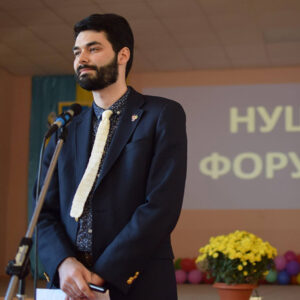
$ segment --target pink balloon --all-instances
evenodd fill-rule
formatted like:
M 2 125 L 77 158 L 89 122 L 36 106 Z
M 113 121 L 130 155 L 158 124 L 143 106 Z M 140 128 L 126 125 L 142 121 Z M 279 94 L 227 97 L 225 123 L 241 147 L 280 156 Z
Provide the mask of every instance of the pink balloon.
M 203 277 L 203 276 L 201 272 L 202 271 L 197 270 L 193 270 L 188 273 L 188 281 L 193 284 L 197 284 L 200 283 Z
M 285 268 L 286 264 L 286 258 L 283 256 L 277 256 L 274 260 L 276 269 L 279 271 L 283 270 Z
M 176 270 L 175 273 L 176 280 L 177 284 L 181 284 L 185 282 L 187 279 L 187 273 L 185 271 L 181 270 Z
M 295 252 L 291 251 L 287 251 L 284 255 L 285 258 L 287 262 L 297 260 L 297 254 L 296 256 Z

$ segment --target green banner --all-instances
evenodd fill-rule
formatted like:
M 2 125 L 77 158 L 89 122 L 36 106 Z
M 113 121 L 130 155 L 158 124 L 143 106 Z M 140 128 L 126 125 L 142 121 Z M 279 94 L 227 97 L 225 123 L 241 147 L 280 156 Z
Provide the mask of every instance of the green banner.
M 35 183 L 38 168 L 39 154 L 43 137 L 49 126 L 55 119 L 58 113 L 59 106 L 59 102 L 74 102 L 76 98 L 76 83 L 73 75 L 67 75 L 65 76 L 34 76 L 32 79 L 32 99 L 31 110 L 30 133 L 29 165 L 28 184 L 28 218 L 30 219 L 33 212 L 33 200 L 32 200 L 34 181 Z M 43 269 L 39 263 L 39 278 L 43 273 Z M 31 267 L 34 268 L 34 260 L 31 258 Z

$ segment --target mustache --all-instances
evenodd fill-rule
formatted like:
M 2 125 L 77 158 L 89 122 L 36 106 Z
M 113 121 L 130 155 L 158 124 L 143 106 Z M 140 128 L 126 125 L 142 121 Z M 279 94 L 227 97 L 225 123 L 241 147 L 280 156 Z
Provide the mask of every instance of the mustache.
M 98 70 L 96 66 L 90 65 L 81 65 L 77 68 L 77 72 L 79 75 L 79 71 L 82 69 L 89 68 L 87 69 L 92 69 L 97 71 Z

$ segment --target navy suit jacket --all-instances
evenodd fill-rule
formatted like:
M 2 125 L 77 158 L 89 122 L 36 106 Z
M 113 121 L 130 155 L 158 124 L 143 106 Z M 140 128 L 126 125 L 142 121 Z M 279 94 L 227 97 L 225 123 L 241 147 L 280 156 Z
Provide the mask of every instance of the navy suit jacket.
M 169 236 L 177 222 L 181 210 L 186 173 L 186 139 L 185 116 L 183 109 L 177 102 L 162 98 L 142 95 L 131 89 L 126 106 L 105 158 L 101 175 L 98 179 L 92 203 L 93 215 L 93 238 L 92 249 L 94 260 L 93 271 L 105 279 L 111 290 L 111 299 L 149 299 L 176 299 L 174 272 L 172 263 L 173 255 Z M 90 152 L 90 143 L 92 123 L 92 109 L 87 109 L 74 119 L 68 128 L 68 135 L 59 157 L 58 162 L 39 220 L 39 255 L 50 278 L 50 286 L 59 286 L 57 268 L 64 259 L 71 256 L 76 257 L 76 236 L 79 224 L 70 216 L 72 200 L 87 165 Z M 42 174 L 44 178 L 58 138 L 54 135 L 45 151 Z

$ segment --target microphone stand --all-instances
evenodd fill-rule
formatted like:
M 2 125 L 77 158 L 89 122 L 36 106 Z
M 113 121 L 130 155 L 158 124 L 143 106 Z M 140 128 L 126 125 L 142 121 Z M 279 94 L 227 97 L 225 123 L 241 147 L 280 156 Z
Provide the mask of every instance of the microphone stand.
M 67 135 L 67 129 L 63 126 L 61 133 L 57 142 L 55 150 L 53 155 L 38 199 L 28 228 L 25 237 L 22 238 L 15 258 L 14 260 L 9 261 L 8 265 L 6 269 L 7 274 L 11 276 L 10 282 L 5 295 L 5 300 L 12 300 L 14 292 L 19 281 L 20 280 L 19 294 L 17 295 L 18 299 L 23 300 L 25 296 L 25 278 L 28 273 L 29 254 L 32 244 L 32 238 L 34 230 L 38 221 L 39 216 L 50 184 L 53 173 L 57 164 L 58 158 Z

